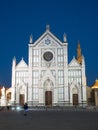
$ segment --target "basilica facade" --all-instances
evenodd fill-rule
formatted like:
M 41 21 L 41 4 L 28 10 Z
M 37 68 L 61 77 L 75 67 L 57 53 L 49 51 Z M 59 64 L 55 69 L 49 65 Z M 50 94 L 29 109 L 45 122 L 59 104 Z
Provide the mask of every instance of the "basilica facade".
M 21 104 L 21 105 L 27 102 L 29 106 L 70 106 L 77 105 L 82 106 L 87 104 L 86 91 L 86 84 L 85 63 L 84 58 L 81 54 L 81 51 L 80 44 L 78 44 L 77 51 L 77 58 L 73 57 L 73 58 L 68 64 L 68 44 L 67 39 L 65 33 L 63 37 L 63 42 L 62 42 L 55 36 L 51 32 L 49 26 L 47 26 L 45 32 L 34 42 L 31 34 L 30 39 L 28 46 L 28 51 L 29 49 L 28 56 L 28 64 L 27 64 L 22 57 L 21 61 L 17 64 L 15 56 L 12 63 L 12 83 L 11 87 L 12 89 L 11 100 L 11 104 Z

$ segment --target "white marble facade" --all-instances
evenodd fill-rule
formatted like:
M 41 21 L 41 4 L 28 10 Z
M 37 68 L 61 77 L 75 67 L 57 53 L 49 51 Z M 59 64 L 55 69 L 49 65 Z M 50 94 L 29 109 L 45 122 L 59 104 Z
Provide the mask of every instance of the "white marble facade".
M 1 90 L 1 95 L 0 102 L 0 106 L 6 106 L 6 94 L 4 86 L 3 87 Z
M 30 36 L 30 41 L 28 47 L 29 51 L 28 56 L 28 63 L 27 65 L 23 58 L 17 65 L 15 57 L 13 60 L 12 67 L 12 93 L 11 100 L 12 104 L 20 104 L 24 102 L 26 102 L 30 105 L 36 106 L 42 106 L 49 105 L 56 106 L 60 105 L 69 106 L 77 105 L 81 106 L 82 105 L 86 105 L 87 101 L 86 96 L 86 82 L 85 67 L 84 56 L 82 59 L 82 64 L 79 64 L 76 59 L 74 57 L 70 63 L 68 63 L 68 45 L 66 37 L 66 35 L 64 35 L 64 42 L 61 42 L 58 38 L 53 35 L 49 29 L 48 25 L 45 32 L 45 33 L 34 42 L 32 36 Z M 75 95 L 76 97 L 77 98 L 73 99 Z

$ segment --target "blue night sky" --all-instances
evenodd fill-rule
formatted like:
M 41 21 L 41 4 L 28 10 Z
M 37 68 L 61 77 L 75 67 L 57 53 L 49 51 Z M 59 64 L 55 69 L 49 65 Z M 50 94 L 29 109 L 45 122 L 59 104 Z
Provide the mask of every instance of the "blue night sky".
M 50 31 L 57 37 L 62 41 L 63 41 L 63 36 L 64 32 L 66 33 L 68 42 L 68 46 L 69 62 L 72 60 L 73 56 L 76 56 L 77 42 L 80 41 L 82 52 L 85 58 L 86 67 L 87 85 L 92 85 L 98 77 L 98 0 L 38 0 L 0 0 L 0 85 L 3 85 L 9 87 L 11 86 L 11 76 L 12 60 L 15 55 L 18 64 L 19 60 L 20 61 L 22 57 L 23 57 L 27 64 L 28 60 L 28 48 L 29 38 L 30 34 L 32 34 L 34 39 L 34 42 L 38 38 L 44 33 L 46 29 L 46 25 L 49 24 L 50 26 Z

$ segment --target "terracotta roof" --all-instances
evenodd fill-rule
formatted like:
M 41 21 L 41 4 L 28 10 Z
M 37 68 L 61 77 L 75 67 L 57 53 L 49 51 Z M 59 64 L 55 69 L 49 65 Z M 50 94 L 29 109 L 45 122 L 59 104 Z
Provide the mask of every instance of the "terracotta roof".
M 5 90 L 8 90 L 9 88 L 10 87 L 5 87 Z M 0 86 L 0 91 L 3 87 L 4 86 Z
M 96 80 L 94 86 L 93 84 L 92 89 L 96 89 L 97 88 L 98 90 L 98 80 Z

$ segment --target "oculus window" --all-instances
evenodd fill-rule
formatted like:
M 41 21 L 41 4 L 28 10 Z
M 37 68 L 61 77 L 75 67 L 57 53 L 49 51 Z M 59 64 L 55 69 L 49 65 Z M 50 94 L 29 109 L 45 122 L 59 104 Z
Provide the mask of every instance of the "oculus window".
M 53 53 L 49 51 L 48 51 L 44 53 L 43 56 L 44 60 L 46 60 L 48 62 L 52 60 L 53 58 Z

